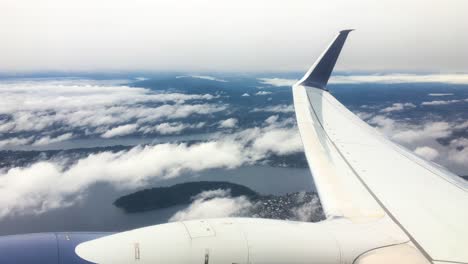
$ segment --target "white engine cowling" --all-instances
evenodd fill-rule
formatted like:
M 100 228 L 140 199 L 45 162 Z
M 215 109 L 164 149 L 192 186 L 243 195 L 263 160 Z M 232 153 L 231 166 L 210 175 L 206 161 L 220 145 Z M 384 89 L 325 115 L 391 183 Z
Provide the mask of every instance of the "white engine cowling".
M 371 224 L 356 224 L 345 221 L 327 221 L 320 223 L 311 223 L 249 218 L 224 218 L 218 219 L 196 220 L 164 224 L 137 229 L 104 237 L 83 243 L 77 246 L 75 250 L 78 256 L 90 262 L 101 263 L 125 264 L 129 263 L 176 264 L 281 264 L 326 264 L 351 263 L 362 254 L 375 248 L 399 244 L 407 242 L 405 237 L 397 238 L 386 236 L 387 230 L 380 228 L 386 222 Z

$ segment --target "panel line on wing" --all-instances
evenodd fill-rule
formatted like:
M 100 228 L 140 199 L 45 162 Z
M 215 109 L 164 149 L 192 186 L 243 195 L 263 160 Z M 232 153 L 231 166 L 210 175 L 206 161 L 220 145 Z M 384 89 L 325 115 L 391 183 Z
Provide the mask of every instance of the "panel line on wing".
M 416 240 L 411 235 L 398 220 L 385 206 L 379 199 L 376 195 L 359 175 L 359 174 L 354 168 L 336 145 L 332 139 L 331 139 L 322 123 L 322 122 L 317 114 L 313 105 L 310 101 L 309 93 L 306 93 L 309 101 L 310 107 L 314 116 L 316 117 L 318 123 L 324 132 L 324 134 L 328 139 L 331 143 L 337 152 L 345 162 L 349 168 L 351 170 L 358 180 L 367 191 L 380 206 L 385 212 L 393 221 L 394 223 L 398 225 L 403 232 L 409 237 L 414 244 L 429 261 L 432 261 L 432 258 Z M 328 93 L 325 90 L 324 93 Z

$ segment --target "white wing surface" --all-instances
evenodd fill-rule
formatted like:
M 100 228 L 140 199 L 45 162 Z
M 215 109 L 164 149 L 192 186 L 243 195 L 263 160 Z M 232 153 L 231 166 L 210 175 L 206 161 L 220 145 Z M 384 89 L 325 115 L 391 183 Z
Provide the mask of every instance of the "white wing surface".
M 468 263 L 468 185 L 462 179 L 433 163 L 423 160 L 402 147 L 392 142 L 357 117 L 333 97 L 326 89 L 327 83 L 340 52 L 350 30 L 341 31 L 326 51 L 302 79 L 293 87 L 294 103 L 299 128 L 310 168 L 326 214 L 328 218 L 344 217 L 356 222 L 368 222 L 388 215 L 412 241 L 417 248 L 432 262 L 445 262 Z

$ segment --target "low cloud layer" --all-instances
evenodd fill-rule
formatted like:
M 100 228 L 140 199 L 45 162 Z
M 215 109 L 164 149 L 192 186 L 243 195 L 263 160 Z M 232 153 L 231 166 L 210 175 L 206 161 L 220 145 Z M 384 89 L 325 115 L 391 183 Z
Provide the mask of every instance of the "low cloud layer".
M 264 96 L 272 94 L 272 92 L 264 91 L 260 91 L 255 94 L 256 95 Z
M 302 151 L 302 145 L 297 128 L 289 126 L 289 120 L 273 122 L 269 121 L 265 126 L 252 128 L 228 135 L 222 135 L 219 139 L 188 145 L 183 143 L 175 144 L 164 144 L 135 147 L 127 151 L 113 152 L 104 152 L 93 154 L 70 163 L 65 160 L 41 161 L 27 166 L 0 170 L 0 217 L 14 214 L 35 213 L 41 213 L 55 208 L 64 207 L 74 204 L 85 194 L 88 187 L 99 182 L 108 184 L 121 189 L 133 188 L 145 185 L 148 181 L 156 179 L 166 179 L 176 177 L 186 172 L 194 172 L 216 168 L 232 169 L 245 164 L 251 164 L 266 157 L 270 154 L 283 155 Z
M 229 118 L 225 120 L 221 120 L 219 123 L 219 128 L 234 128 L 236 127 L 238 123 L 238 119 L 234 118 Z
M 207 80 L 221 82 L 229 82 L 226 80 L 215 77 L 206 75 L 193 75 L 185 76 L 187 75 L 184 75 L 180 76 L 176 76 L 176 78 L 193 78 Z
M 427 95 L 435 97 L 447 96 L 451 96 L 454 94 L 452 93 L 430 93 Z
M 338 75 L 334 76 L 330 79 L 330 83 L 340 84 L 361 83 L 381 83 L 385 84 L 400 83 L 437 83 L 460 84 L 468 84 L 468 74 L 384 74 L 380 75 L 352 75 L 348 76 Z
M 468 101 L 468 97 L 467 99 L 463 99 L 445 100 L 438 100 L 422 102 L 421 105 L 426 106 L 430 106 L 445 105 L 461 103 L 467 103 Z
M 379 75 L 335 75 L 330 78 L 329 83 L 332 84 L 351 84 L 374 83 L 386 84 L 403 83 L 436 83 L 459 84 L 468 84 L 468 74 L 381 74 Z M 258 80 L 262 83 L 277 87 L 290 86 L 294 85 L 299 80 L 295 79 L 271 78 L 259 78 Z
M 77 136 L 93 136 L 107 138 L 122 136 L 143 130 L 143 127 L 155 126 L 173 119 L 185 118 L 194 115 L 208 115 L 225 110 L 227 106 L 214 103 L 216 96 L 208 94 L 201 95 L 197 94 L 167 93 L 154 92 L 148 89 L 111 84 L 103 82 L 80 80 L 30 80 L 8 81 L 0 83 L 0 95 L 2 99 L 0 106 L 0 147 L 29 144 L 42 145 L 67 140 Z M 161 128 L 152 130 L 145 129 L 146 133 L 149 131 L 166 133 L 170 130 Z M 30 139 L 32 133 L 34 137 Z
M 387 107 L 382 109 L 381 112 L 384 112 L 389 113 L 387 112 L 401 111 L 410 108 L 414 108 L 417 106 L 412 103 L 393 103 L 392 106 Z
M 258 79 L 261 83 L 266 84 L 273 86 L 281 87 L 286 86 L 291 86 L 295 84 L 298 80 L 294 79 L 275 78 L 274 78 L 260 78 Z
M 255 108 L 251 111 L 254 112 L 263 112 L 282 113 L 293 113 L 294 111 L 294 106 L 292 105 L 272 105 L 274 106 L 270 106 L 262 108 Z
M 400 144 L 413 151 L 418 155 L 428 160 L 433 161 L 447 168 L 451 171 L 459 175 L 468 175 L 468 141 L 461 132 L 468 130 L 468 122 L 453 122 L 425 121 L 418 123 L 409 123 L 403 120 L 396 120 L 384 115 L 371 115 L 366 117 L 367 122 L 374 126 L 392 140 Z

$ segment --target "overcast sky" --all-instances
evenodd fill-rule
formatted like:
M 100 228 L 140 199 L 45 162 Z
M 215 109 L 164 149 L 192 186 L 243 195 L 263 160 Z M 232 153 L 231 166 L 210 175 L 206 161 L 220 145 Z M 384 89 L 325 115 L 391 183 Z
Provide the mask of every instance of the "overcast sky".
M 309 66 L 340 29 L 357 28 L 352 34 L 337 67 L 341 70 L 355 70 L 377 72 L 429 71 L 434 72 L 468 72 L 468 0 L 443 0 L 439 1 L 417 0 L 364 0 L 360 1 L 344 0 L 329 1 L 295 0 L 290 1 L 262 0 L 239 0 L 233 1 L 209 0 L 99 0 L 0 0 L 0 72 L 49 71 L 122 71 L 131 70 L 174 71 L 303 71 Z

